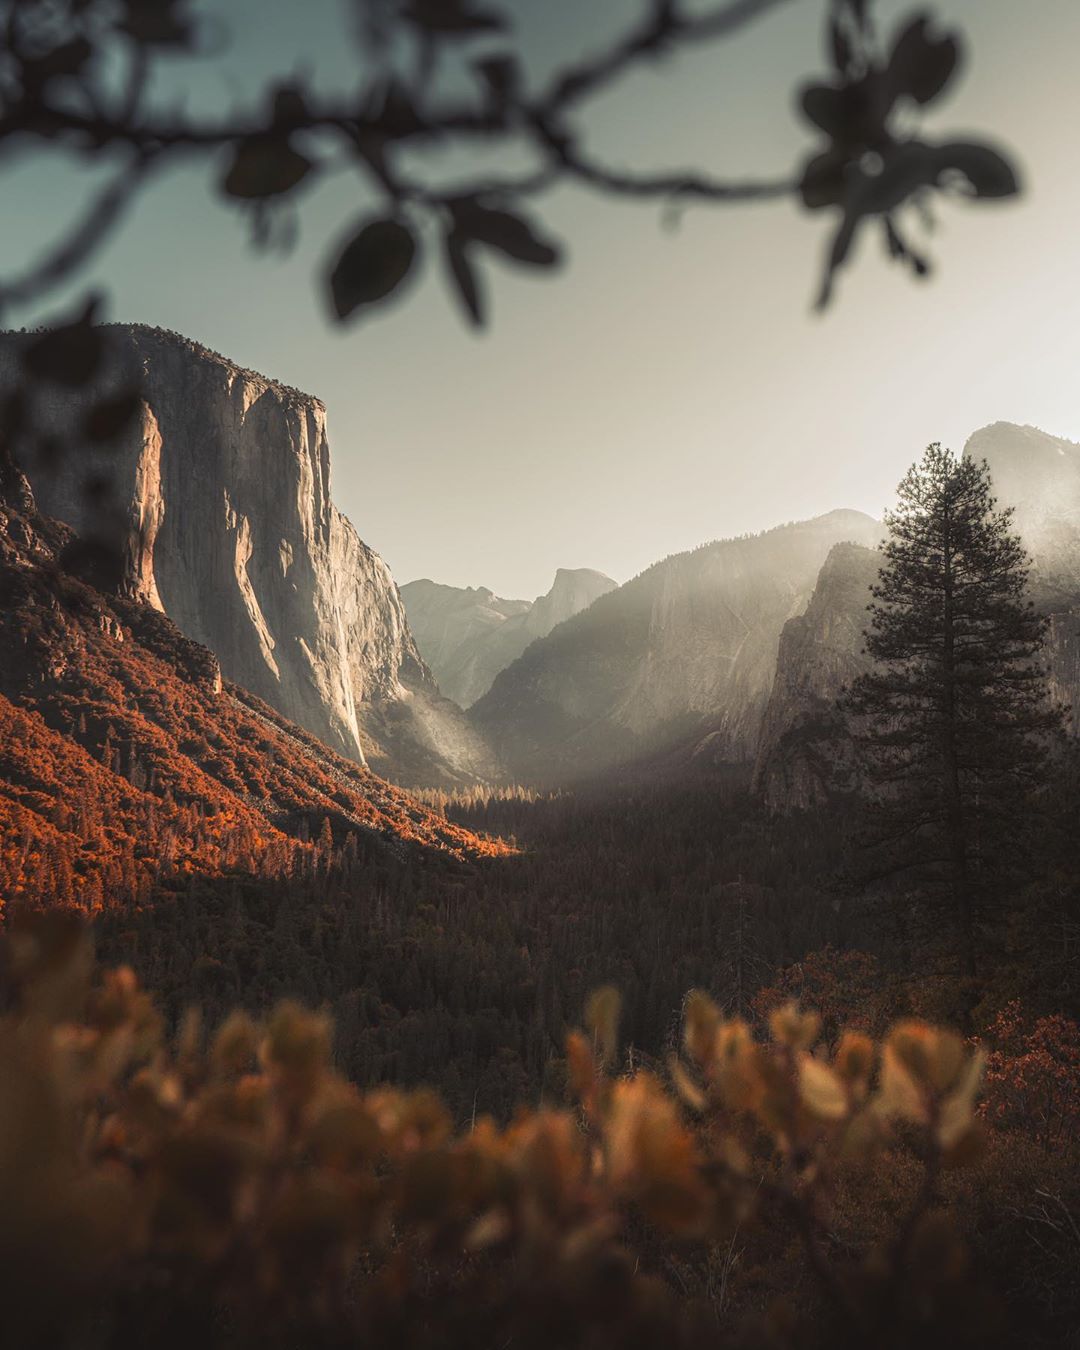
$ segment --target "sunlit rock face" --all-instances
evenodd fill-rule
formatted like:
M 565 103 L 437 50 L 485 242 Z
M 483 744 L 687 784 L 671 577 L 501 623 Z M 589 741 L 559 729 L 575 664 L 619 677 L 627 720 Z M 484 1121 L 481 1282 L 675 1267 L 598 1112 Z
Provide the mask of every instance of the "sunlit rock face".
M 1080 595 L 1080 445 L 1030 427 L 998 422 L 977 430 L 968 440 L 964 455 L 987 462 L 999 505 L 1014 508 L 1014 525 L 1033 559 L 1032 595 L 1040 606 L 1049 610 L 1063 602 L 1071 606 Z
M 42 510 L 82 532 L 93 522 L 83 486 L 87 477 L 106 473 L 113 482 L 112 498 L 127 521 L 127 590 L 167 614 L 185 634 L 216 652 L 226 677 L 247 688 L 335 749 L 389 776 L 410 783 L 470 781 L 489 768 L 483 744 L 450 701 L 442 698 L 412 639 L 402 602 L 389 570 L 332 502 L 325 409 L 319 400 L 248 371 L 178 335 L 134 325 L 111 326 L 111 383 L 135 369 L 142 377 L 140 417 L 108 454 L 78 450 L 51 464 L 39 456 L 25 466 Z M 56 392 L 39 412 L 38 424 L 71 427 L 73 401 L 85 403 L 89 395 Z M 0 370 L 6 386 L 17 377 L 14 338 L 0 349 Z
M 870 592 L 882 562 L 878 550 L 844 542 L 833 547 L 825 561 L 806 612 L 786 622 L 780 637 L 775 678 L 761 727 L 752 786 L 771 811 L 805 810 L 824 801 L 850 768 L 850 743 L 837 703 L 844 690 L 872 664 L 863 650 Z
M 716 542 L 660 562 L 537 641 L 496 679 L 491 689 L 471 710 L 472 719 L 491 741 L 514 776 L 526 781 L 569 781 L 708 738 L 710 757 L 727 762 L 752 762 L 775 671 L 780 633 L 786 621 L 805 610 L 822 564 L 834 543 L 846 540 L 874 543 L 881 527 L 859 512 L 837 511 L 810 521 L 784 526 L 756 536 Z
M 497 675 L 525 651 L 532 641 L 546 636 L 554 627 L 589 607 L 593 601 L 617 587 L 612 579 L 592 569 L 559 569 L 551 590 L 534 601 L 504 600 L 485 588 L 461 588 L 443 585 L 424 578 L 401 586 L 401 594 L 419 651 L 434 673 L 442 692 L 466 709 L 487 692 Z

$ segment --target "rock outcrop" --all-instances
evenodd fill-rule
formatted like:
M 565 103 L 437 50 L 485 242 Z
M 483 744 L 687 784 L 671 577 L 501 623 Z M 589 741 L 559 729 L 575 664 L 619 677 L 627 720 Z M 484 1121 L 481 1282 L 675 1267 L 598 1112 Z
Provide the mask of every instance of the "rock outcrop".
M 806 612 L 787 621 L 780 636 L 775 679 L 762 723 L 754 770 L 753 789 L 773 812 L 810 808 L 823 802 L 850 765 L 850 745 L 837 703 L 846 686 L 870 667 L 863 646 L 870 591 L 882 562 L 878 550 L 847 543 L 835 545 L 824 562 Z
M 185 634 L 217 653 L 224 674 L 338 751 L 400 782 L 449 784 L 473 780 L 491 770 L 485 746 L 454 705 L 442 697 L 412 638 L 402 601 L 387 566 L 363 541 L 332 501 L 325 409 L 317 399 L 247 370 L 177 335 L 137 325 L 110 325 L 110 366 L 94 391 L 75 394 L 57 388 L 35 408 L 35 426 L 71 445 L 92 394 L 140 379 L 140 415 L 107 451 L 75 445 L 58 464 L 41 453 L 24 465 L 42 510 L 82 532 L 93 524 L 94 498 L 84 490 L 88 481 L 109 479 L 113 504 L 125 516 L 127 591 L 170 617 Z M 18 378 L 17 346 L 26 339 L 9 334 L 0 346 L 0 383 L 7 387 Z
M 520 656 L 532 641 L 546 636 L 554 627 L 589 607 L 593 601 L 617 587 L 612 579 L 592 569 L 559 569 L 549 592 L 533 601 L 502 599 L 486 588 L 461 588 L 444 585 L 423 578 L 400 587 L 412 633 L 422 656 L 434 673 L 442 692 L 466 709 L 486 693 L 498 674 Z
M 580 778 L 708 737 L 711 755 L 729 762 L 751 762 L 757 748 L 760 725 L 775 673 L 778 641 L 785 621 L 805 610 L 819 571 L 832 545 L 844 541 L 875 543 L 881 527 L 869 517 L 854 511 L 836 511 L 810 521 L 783 526 L 759 535 L 717 542 L 664 560 L 554 629 L 499 675 L 489 692 L 471 709 L 470 716 L 493 745 L 513 777 L 532 782 L 561 782 Z

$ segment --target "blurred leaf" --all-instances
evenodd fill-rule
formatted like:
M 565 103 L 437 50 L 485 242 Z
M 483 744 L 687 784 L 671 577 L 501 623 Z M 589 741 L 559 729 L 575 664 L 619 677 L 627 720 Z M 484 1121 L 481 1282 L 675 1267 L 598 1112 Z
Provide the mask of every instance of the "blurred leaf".
M 516 261 L 533 266 L 552 266 L 560 260 L 557 246 L 539 239 L 530 224 L 522 217 L 505 210 L 482 205 L 474 198 L 463 198 L 449 204 L 458 231 L 467 237 L 502 252 Z
M 462 38 L 485 32 L 501 31 L 505 26 L 505 18 L 492 10 L 474 8 L 465 0 L 411 0 L 404 8 L 404 17 L 416 25 L 440 36 Z
M 839 73 L 845 72 L 852 61 L 852 48 L 841 24 L 834 18 L 830 24 L 830 32 L 833 64 Z
M 938 172 L 937 158 L 932 147 L 921 141 L 910 140 L 899 145 L 891 151 L 879 173 L 861 175 L 851 196 L 850 209 L 859 216 L 886 213 L 897 208 L 921 188 L 935 185 Z
M 295 85 L 282 85 L 274 90 L 272 104 L 272 118 L 275 124 L 293 125 L 304 120 L 308 115 L 308 107 L 303 91 Z
M 240 199 L 260 199 L 287 193 L 295 188 L 306 176 L 312 167 L 311 161 L 291 146 L 286 139 L 275 137 L 257 137 L 238 143 L 231 163 L 221 182 L 222 189 L 227 195 Z
M 943 1103 L 938 1124 L 938 1139 L 944 1149 L 948 1150 L 957 1146 L 973 1125 L 975 1101 L 982 1078 L 986 1058 L 984 1052 L 980 1050 L 969 1056 L 962 1068 L 957 1069 L 953 1090 Z M 960 1037 L 952 1037 L 958 1042 Z
M 609 1065 L 615 1061 L 618 1047 L 618 1028 L 622 1001 L 619 991 L 609 985 L 596 990 L 589 996 L 585 1011 L 586 1024 L 599 1048 L 602 1062 Z
M 344 320 L 360 308 L 377 303 L 385 299 L 405 280 L 413 266 L 417 249 L 415 238 L 407 225 L 396 219 L 388 218 L 370 222 L 362 227 L 341 252 L 331 272 L 329 281 L 333 310 L 339 320 Z
M 35 378 L 46 379 L 72 387 L 80 387 L 90 382 L 97 373 L 104 357 L 106 344 L 104 335 L 92 325 L 97 306 L 96 298 L 92 298 L 87 304 L 81 316 L 75 321 L 50 330 L 38 337 L 23 351 L 22 362 L 25 370 Z
M 521 80 L 520 68 L 514 57 L 509 55 L 496 55 L 479 60 L 474 63 L 474 68 L 498 99 L 505 101 L 513 96 L 520 88 Z
M 771 1033 L 776 1043 L 798 1050 L 808 1050 L 818 1038 L 821 1025 L 820 1015 L 813 1012 L 802 1013 L 795 1002 L 790 1002 L 770 1012 L 768 1020 Z
M 865 1086 L 869 1081 L 875 1062 L 875 1047 L 870 1038 L 860 1033 L 846 1032 L 842 1038 L 835 1057 L 835 1069 L 849 1086 Z
M 702 1110 L 706 1104 L 706 1096 L 700 1087 L 694 1081 L 684 1066 L 676 1056 L 672 1055 L 669 1059 L 669 1069 L 673 1083 L 681 1099 L 692 1109 L 696 1111 Z
M 684 1011 L 684 1041 L 687 1051 L 699 1065 L 707 1064 L 716 1054 L 718 1033 L 721 1023 L 720 1011 L 712 1000 L 703 991 L 693 990 L 686 997 Z
M 188 0 L 124 0 L 121 19 L 117 27 L 136 41 L 147 45 L 186 46 L 192 38 L 192 27 L 189 20 L 180 13 L 187 7 Z
M 846 89 L 832 85 L 814 84 L 803 88 L 799 101 L 803 112 L 808 120 L 834 140 L 842 141 L 848 129 L 850 100 Z
M 805 166 L 799 184 L 799 189 L 803 204 L 809 209 L 814 210 L 842 203 L 846 189 L 848 157 L 839 151 L 829 150 L 812 158 Z
M 471 323 L 477 327 L 483 326 L 485 318 L 479 279 L 466 253 L 465 240 L 454 230 L 447 235 L 445 242 L 447 264 L 458 296 Z
M 591 1046 L 583 1034 L 578 1031 L 573 1031 L 568 1034 L 566 1041 L 566 1052 L 568 1079 L 573 1096 L 588 1108 L 596 1083 L 596 1069 Z
M 929 103 L 943 91 L 956 71 L 961 51 L 957 41 L 951 34 L 936 39 L 929 34 L 931 20 L 923 14 L 910 23 L 899 35 L 890 56 L 886 77 L 893 97 L 908 95 L 921 105 Z
M 1014 169 L 999 151 L 984 143 L 952 142 L 938 146 L 936 152 L 938 174 L 956 171 L 966 178 L 975 197 L 983 199 L 998 199 L 1016 195 L 1020 190 L 1018 178 Z
M 802 1055 L 799 1064 L 799 1091 L 803 1102 L 813 1115 L 826 1120 L 839 1119 L 847 1113 L 848 1099 L 844 1084 L 831 1067 L 810 1055 Z
M 94 48 L 85 37 L 77 37 L 60 44 L 43 56 L 34 59 L 24 67 L 24 80 L 28 83 L 46 84 L 49 80 L 79 75 L 94 54 Z
M 91 442 L 98 443 L 110 441 L 124 432 L 138 414 L 141 406 L 141 397 L 138 389 L 132 389 L 98 402 L 88 410 L 83 420 L 82 431 L 84 437 Z

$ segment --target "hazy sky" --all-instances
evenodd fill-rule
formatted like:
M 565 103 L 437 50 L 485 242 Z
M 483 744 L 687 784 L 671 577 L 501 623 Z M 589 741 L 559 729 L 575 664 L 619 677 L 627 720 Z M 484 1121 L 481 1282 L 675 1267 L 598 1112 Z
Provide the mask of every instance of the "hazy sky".
M 878 513 L 905 467 L 931 439 L 958 447 L 978 425 L 1005 418 L 1080 440 L 1080 176 L 1077 0 L 944 0 L 934 8 L 968 35 L 966 70 L 933 124 L 948 134 L 992 134 L 1014 149 L 1023 167 L 1026 192 L 1019 204 L 943 204 L 930 249 L 939 267 L 926 284 L 883 262 L 875 230 L 841 280 L 836 304 L 823 318 L 810 312 L 826 228 L 792 204 L 690 208 L 677 231 L 664 227 L 658 205 L 632 205 L 565 188 L 536 201 L 550 232 L 566 239 L 569 261 L 554 277 L 489 264 L 493 321 L 481 336 L 465 330 L 434 266 L 399 305 L 357 328 L 332 328 L 314 281 L 347 220 L 365 209 L 354 180 L 339 176 L 305 198 L 300 246 L 287 258 L 251 254 L 243 219 L 205 190 L 220 166 L 193 166 L 153 187 L 91 275 L 112 292 L 111 317 L 173 327 L 251 367 L 317 394 L 328 405 L 336 501 L 403 582 L 422 575 L 528 598 L 547 589 L 557 566 L 594 566 L 623 581 L 659 557 L 713 539 L 848 505 Z M 641 168 L 692 165 L 734 175 L 788 172 L 811 143 L 793 112 L 792 86 L 824 65 L 819 32 L 824 0 L 798 0 L 737 39 L 661 65 L 624 82 L 588 116 L 589 146 L 618 164 Z M 336 84 L 350 75 L 337 0 L 308 0 L 303 6 L 234 0 L 216 6 L 245 45 L 243 61 L 223 57 L 191 93 L 203 105 L 242 94 L 261 71 L 317 68 Z M 640 6 L 624 0 L 518 0 L 519 28 L 536 71 L 595 46 Z M 21 171 L 6 183 L 4 265 L 15 269 L 26 248 L 57 229 L 82 187 L 73 173 L 43 168 Z M 883 15 L 909 10 L 889 0 Z

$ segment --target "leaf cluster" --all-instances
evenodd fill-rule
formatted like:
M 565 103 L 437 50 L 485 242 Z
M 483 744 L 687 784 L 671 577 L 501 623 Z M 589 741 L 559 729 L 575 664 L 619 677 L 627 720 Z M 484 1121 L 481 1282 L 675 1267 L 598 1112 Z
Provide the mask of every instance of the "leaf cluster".
M 840 1338 L 894 1344 L 896 1319 L 934 1324 L 967 1286 L 961 1241 L 934 1206 L 938 1174 L 973 1157 L 980 1142 L 974 1107 L 983 1060 L 956 1036 L 921 1023 L 900 1024 L 881 1042 L 849 1032 L 830 1056 L 818 1049 L 819 1018 L 790 1004 L 775 1011 L 764 1044 L 698 993 L 686 1000 L 684 1058 L 672 1059 L 667 1080 L 652 1072 L 616 1075 L 618 998 L 603 990 L 589 1004 L 589 1033 L 572 1032 L 566 1045 L 575 1107 L 522 1112 L 505 1129 L 482 1117 L 461 1134 L 434 1093 L 383 1088 L 361 1093 L 331 1067 L 329 1018 L 286 1002 L 262 1023 L 236 1012 L 208 1035 L 195 1011 L 168 1037 L 151 999 L 126 968 L 95 974 L 85 931 L 69 916 L 55 914 L 10 926 L 5 949 L 9 1009 L 0 1020 L 0 1058 L 6 1089 L 0 1111 L 1 1286 L 10 1343 L 70 1344 L 91 1320 L 103 1344 L 145 1343 L 155 1315 L 201 1317 L 202 1344 L 416 1343 L 438 1322 L 452 1344 L 512 1336 L 528 1344 L 589 1344 L 603 1327 L 606 1344 L 698 1343 L 701 1329 L 651 1267 L 652 1244 L 710 1244 L 755 1219 L 789 1227 L 822 1294 L 821 1312 Z M 872 1163 L 899 1132 L 913 1140 L 925 1177 L 885 1248 L 838 1257 L 827 1245 L 826 1213 L 838 1179 Z M 798 1343 L 799 1330 L 774 1317 L 757 1333 L 762 1344 Z

